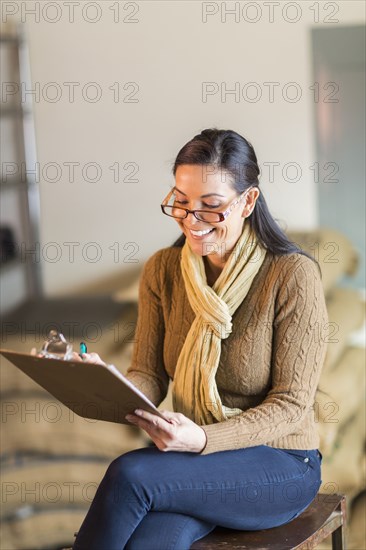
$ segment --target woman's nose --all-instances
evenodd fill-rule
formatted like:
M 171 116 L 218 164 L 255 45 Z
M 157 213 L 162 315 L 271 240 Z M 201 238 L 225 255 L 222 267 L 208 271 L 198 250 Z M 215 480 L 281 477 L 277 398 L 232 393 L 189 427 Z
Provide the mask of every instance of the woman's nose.
M 193 213 L 188 213 L 186 218 L 191 226 L 192 225 L 198 223 L 199 223 L 199 219 L 198 221 L 196 217 L 195 217 Z

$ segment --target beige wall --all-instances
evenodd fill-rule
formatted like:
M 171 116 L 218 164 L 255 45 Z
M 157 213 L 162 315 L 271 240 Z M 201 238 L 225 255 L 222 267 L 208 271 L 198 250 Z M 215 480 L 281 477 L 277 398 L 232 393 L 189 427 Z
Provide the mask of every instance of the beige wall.
M 120 2 L 120 21 L 114 23 L 116 2 L 96 2 L 101 20 L 95 23 L 86 22 L 97 15 L 96 7 L 86 1 L 75 7 L 74 22 L 69 21 L 69 8 L 60 0 L 57 23 L 48 22 L 58 14 L 50 2 L 43 2 L 39 22 L 25 9 L 34 7 L 35 2 L 3 2 L 20 10 L 7 18 L 9 22 L 24 18 L 29 41 L 33 84 L 39 83 L 41 93 L 34 104 L 38 155 L 41 170 L 50 162 L 58 163 L 61 175 L 59 182 L 46 181 L 56 174 L 52 169 L 40 179 L 41 205 L 41 246 L 48 260 L 43 259 L 43 278 L 46 292 L 51 295 L 67 291 L 112 272 L 135 266 L 129 259 L 142 262 L 156 250 L 171 243 L 179 233 L 174 221 L 162 216 L 159 205 L 172 183 L 171 165 L 180 147 L 203 128 L 214 126 L 234 129 L 248 138 L 254 145 L 262 170 L 261 184 L 271 210 L 283 227 L 310 229 L 317 225 L 317 187 L 311 167 L 315 160 L 313 113 L 312 71 L 310 30 L 313 26 L 360 24 L 364 19 L 364 4 L 358 1 L 330 2 L 326 11 L 324 2 L 282 2 L 275 7 L 273 23 L 267 2 L 216 2 L 174 1 Z M 212 82 L 211 90 L 239 87 L 240 95 L 209 95 L 202 101 L 203 82 Z M 90 161 L 100 166 L 101 180 L 93 183 L 85 180 L 81 168 Z M 81 91 L 93 93 L 92 82 L 96 82 L 103 96 L 95 103 L 86 100 Z M 239 22 L 231 14 L 223 21 L 225 7 L 240 7 Z M 288 88 L 288 98 L 283 97 L 288 83 L 294 83 L 302 98 L 291 103 L 295 87 Z M 69 181 L 67 162 L 81 163 L 75 170 L 75 181 Z M 74 102 L 69 102 L 67 82 L 77 82 Z M 301 169 L 300 181 L 290 182 L 295 173 L 288 163 L 296 163 Z M 51 82 L 56 82 L 62 97 L 55 102 L 46 99 L 55 92 Z M 120 167 L 119 183 L 114 182 L 111 167 L 117 162 Z M 115 103 L 111 85 L 119 82 L 120 101 Z M 137 166 L 136 183 L 122 180 Z M 270 181 L 269 167 L 263 163 L 281 163 L 274 170 L 274 181 Z M 276 83 L 273 101 L 269 100 L 269 82 Z M 319 6 L 319 23 L 315 22 L 311 5 Z M 255 89 L 263 94 L 257 102 L 249 102 Z M 203 22 L 205 10 L 218 11 Z M 126 101 L 136 87 L 135 102 Z M 63 243 L 75 243 L 73 262 L 71 258 L 71 246 Z M 97 248 L 101 257 L 93 263 Z M 86 178 L 95 176 L 91 167 Z M 325 17 L 339 20 L 326 23 Z M 53 262 L 56 251 L 60 258 Z M 251 81 L 255 86 L 244 88 Z M 340 10 L 332 15 L 332 8 Z

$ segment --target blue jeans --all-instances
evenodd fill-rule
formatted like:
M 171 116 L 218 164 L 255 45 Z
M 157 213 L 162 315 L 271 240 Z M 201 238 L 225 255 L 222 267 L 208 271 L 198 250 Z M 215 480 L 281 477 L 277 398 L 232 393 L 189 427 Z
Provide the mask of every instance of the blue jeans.
M 207 455 L 185 452 L 162 452 L 155 447 L 143 448 L 126 453 L 113 461 L 106 471 L 74 543 L 73 550 L 187 550 L 195 540 L 202 538 L 218 525 L 239 530 L 259 530 L 281 525 L 289 522 L 305 510 L 315 497 L 321 484 L 321 468 L 322 454 L 317 450 L 292 450 L 275 448 L 265 445 L 213 453 Z

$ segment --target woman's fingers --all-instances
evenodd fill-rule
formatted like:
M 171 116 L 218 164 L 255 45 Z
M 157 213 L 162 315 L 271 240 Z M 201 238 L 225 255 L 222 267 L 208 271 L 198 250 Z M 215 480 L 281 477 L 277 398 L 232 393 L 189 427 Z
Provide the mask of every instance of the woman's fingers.
M 157 446 L 161 451 L 196 452 L 201 452 L 206 444 L 206 435 L 202 427 L 196 424 L 183 414 L 171 411 L 161 410 L 165 417 L 165 420 L 147 411 L 136 409 L 133 414 L 126 415 L 127 420 L 145 430 Z
M 98 354 L 93 352 L 92 353 L 88 353 L 78 354 L 75 350 L 72 354 L 72 356 L 71 360 L 77 362 L 81 362 L 97 364 L 106 365 L 106 363 L 102 361 L 102 360 Z
M 36 348 L 32 348 L 30 352 L 30 356 L 31 355 L 39 357 L 43 357 L 44 356 L 40 353 L 38 353 Z
M 183 419 L 181 413 L 165 410 L 160 410 L 160 411 L 168 422 L 175 424 L 180 424 Z
M 91 353 L 85 353 L 81 354 L 81 355 L 74 351 L 73 350 L 72 355 L 70 360 L 76 362 L 83 362 L 88 363 L 99 364 L 105 366 L 106 366 L 106 363 L 100 358 L 99 354 L 93 352 Z M 30 352 L 30 355 L 41 357 L 43 357 L 43 355 L 37 352 L 36 348 L 32 348 Z
M 146 431 L 151 437 L 156 438 L 157 434 L 165 434 L 165 436 L 170 436 L 172 431 L 172 422 L 167 418 L 165 420 L 156 415 L 143 410 L 137 409 L 134 414 L 130 414 L 126 416 L 126 419 L 133 424 L 138 426 Z
M 81 354 L 82 358 L 81 360 L 84 362 L 95 364 L 99 364 L 105 366 L 106 366 L 106 363 L 100 358 L 99 354 L 93 352 L 91 353 L 85 353 Z M 80 356 L 79 359 L 80 361 Z

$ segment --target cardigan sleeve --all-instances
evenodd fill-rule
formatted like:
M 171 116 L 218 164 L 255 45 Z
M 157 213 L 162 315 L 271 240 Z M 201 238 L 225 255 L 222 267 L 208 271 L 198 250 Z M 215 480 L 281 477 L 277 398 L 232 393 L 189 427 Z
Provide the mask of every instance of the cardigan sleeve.
M 157 407 L 166 396 L 169 384 L 169 377 L 164 368 L 163 353 L 164 336 L 165 332 L 164 321 L 160 297 L 159 280 L 159 273 L 161 261 L 161 251 L 158 251 L 145 262 L 140 278 L 139 289 L 138 314 L 131 364 L 127 370 L 126 377 L 156 405 Z
M 225 421 L 203 426 L 208 441 L 201 454 L 207 454 L 219 451 L 243 448 L 265 444 L 292 433 L 299 428 L 306 415 L 310 415 L 326 352 L 326 339 L 324 333 L 327 326 L 328 319 L 323 288 L 317 265 L 309 258 L 303 255 L 299 261 L 285 275 L 276 295 L 273 328 L 271 372 L 271 388 L 261 404 L 246 410 L 242 413 Z

